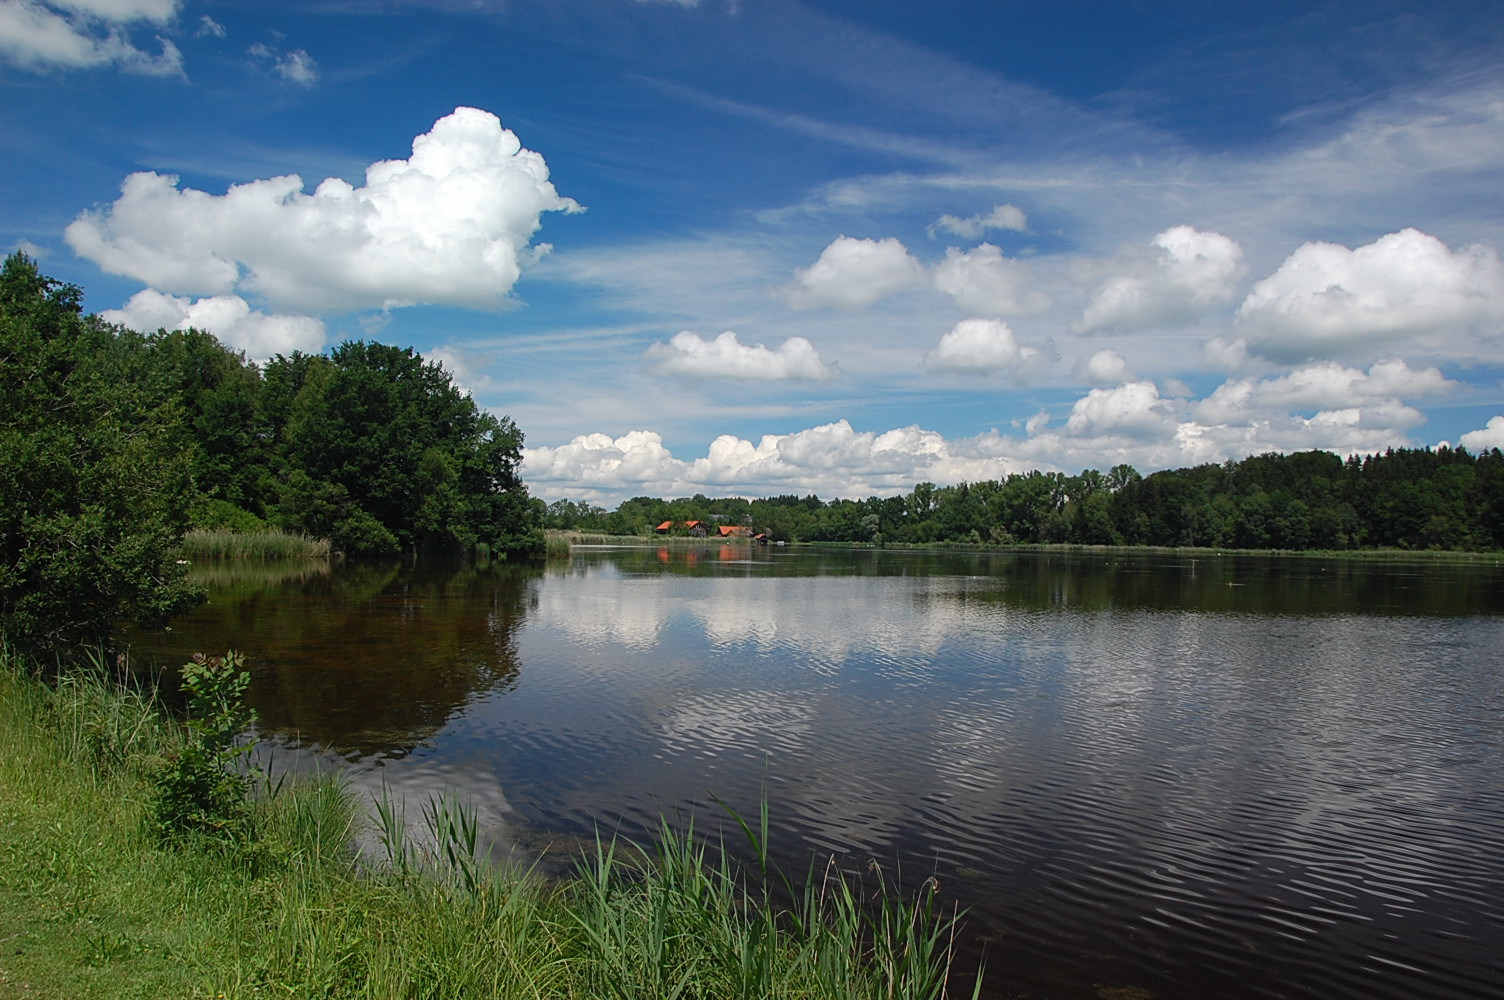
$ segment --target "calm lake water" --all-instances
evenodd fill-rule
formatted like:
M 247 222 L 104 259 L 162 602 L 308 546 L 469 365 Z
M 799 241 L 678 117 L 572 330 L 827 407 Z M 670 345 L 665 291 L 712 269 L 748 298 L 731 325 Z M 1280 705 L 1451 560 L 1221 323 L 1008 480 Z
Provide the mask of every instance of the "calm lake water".
M 210 580 L 211 602 L 165 637 L 136 637 L 137 659 L 178 664 L 190 651 L 245 650 L 253 672 L 252 700 L 283 765 L 336 760 L 361 790 L 387 786 L 411 802 L 447 786 L 475 803 L 495 844 L 561 854 L 597 828 L 643 837 L 664 814 L 712 830 L 723 816 L 716 798 L 753 817 L 766 788 L 775 857 L 797 872 L 832 857 L 852 872 L 874 860 L 912 886 L 935 874 L 946 899 L 967 907 L 967 955 L 986 954 L 988 995 L 1042 998 L 1500 998 L 1504 993 L 1504 575 L 1499 564 L 1395 563 L 1213 556 L 792 550 L 713 546 L 577 549 L 569 563 L 528 570 L 354 568 L 282 578 Z

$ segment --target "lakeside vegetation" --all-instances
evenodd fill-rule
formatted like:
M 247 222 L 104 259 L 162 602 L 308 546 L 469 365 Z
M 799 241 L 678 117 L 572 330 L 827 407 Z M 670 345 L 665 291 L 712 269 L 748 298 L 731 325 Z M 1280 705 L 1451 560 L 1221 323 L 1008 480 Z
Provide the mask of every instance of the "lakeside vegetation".
M 203 601 L 203 590 L 185 580 L 185 560 L 310 559 L 332 550 L 349 555 L 393 555 L 405 551 L 465 549 L 493 558 L 542 552 L 544 539 L 519 471 L 523 436 L 511 420 L 482 412 L 440 366 L 406 348 L 347 341 L 325 355 L 280 355 L 259 366 L 198 329 L 140 334 L 83 313 L 81 289 L 49 278 L 24 253 L 13 253 L 0 268 L 0 490 L 0 634 L 29 651 L 42 653 L 105 644 L 122 617 L 148 628 L 160 627 Z
M 7 403 L 7 457 L 41 466 L 35 451 L 55 445 L 50 429 L 89 433 L 84 449 L 65 455 L 67 467 L 112 458 L 123 449 L 150 471 L 126 478 L 127 487 L 147 474 L 160 491 L 156 503 L 173 507 L 173 526 L 256 534 L 272 528 L 323 539 L 349 554 L 386 554 L 424 544 L 486 545 L 494 554 L 541 548 L 526 491 L 518 475 L 523 437 L 513 421 L 483 412 L 438 363 L 428 362 L 411 349 L 357 341 L 342 343 L 325 355 L 279 355 L 259 365 L 196 328 L 141 334 L 82 314 L 80 289 L 45 277 L 25 253 L 8 256 L 0 273 L 0 352 Z M 143 516 L 152 509 L 144 490 L 124 493 L 125 508 Z M 129 472 L 124 461 L 114 461 L 113 473 Z
M 1127 465 L 1075 475 L 1034 471 L 997 480 L 942 486 L 922 482 L 906 495 L 852 500 L 789 495 L 760 499 L 692 497 L 673 500 L 636 497 L 612 510 L 564 499 L 547 505 L 540 520 L 548 530 L 613 536 L 650 536 L 662 522 L 748 525 L 780 541 L 973 545 L 1061 544 L 1266 551 L 1497 551 L 1504 548 L 1504 455 L 1497 448 L 1475 455 L 1462 448 L 1391 449 L 1381 454 L 1343 458 L 1325 451 L 1257 455 L 1238 461 L 1156 472 L 1146 477 Z
M 250 532 L 196 528 L 187 531 L 178 547 L 179 557 L 192 561 L 265 562 L 284 562 L 330 559 L 333 547 L 328 539 L 313 538 L 306 535 L 268 527 L 264 529 Z
M 421 836 L 410 836 L 391 802 L 373 809 L 383 855 L 359 857 L 352 846 L 363 812 L 333 777 L 274 781 L 232 766 L 242 744 L 225 744 L 219 724 L 234 722 L 233 659 L 199 664 L 222 673 L 200 689 L 203 714 L 177 724 L 144 692 L 117 684 L 103 669 L 71 670 L 47 683 L 11 650 L 0 651 L 0 885 L 0 919 L 8 929 L 0 988 L 43 1000 L 296 996 L 342 998 L 675 997 L 939 998 L 946 996 L 955 918 L 941 910 L 932 881 L 904 904 L 877 872 L 865 885 L 831 865 L 812 867 L 805 882 L 784 883 L 733 863 L 728 852 L 664 826 L 656 843 L 639 847 L 607 840 L 578 861 L 577 878 L 551 882 L 527 871 L 491 863 L 478 848 L 474 816 L 442 796 L 427 803 Z M 221 789 L 241 789 L 204 812 L 178 809 L 183 797 L 162 795 L 194 747 L 220 747 Z M 766 820 L 741 827 L 759 864 L 766 865 Z

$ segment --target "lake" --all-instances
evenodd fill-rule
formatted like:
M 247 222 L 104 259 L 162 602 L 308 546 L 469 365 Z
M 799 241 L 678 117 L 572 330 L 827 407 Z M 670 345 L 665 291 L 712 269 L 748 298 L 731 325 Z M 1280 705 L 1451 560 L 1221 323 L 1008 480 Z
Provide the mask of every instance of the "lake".
M 494 569 L 369 566 L 207 579 L 212 601 L 165 636 L 134 636 L 136 661 L 178 664 L 192 651 L 245 650 L 254 676 L 250 696 L 281 767 L 337 763 L 361 794 L 385 786 L 409 804 L 447 787 L 475 805 L 496 847 L 559 858 L 598 830 L 645 837 L 662 817 L 726 827 L 719 800 L 752 818 L 767 795 L 774 857 L 796 873 L 832 858 L 853 873 L 875 862 L 913 888 L 933 874 L 945 899 L 966 908 L 966 962 L 986 956 L 988 995 L 1121 1000 L 1223 997 L 1497 998 L 1504 992 L 1504 570 L 1497 562 L 1411 562 L 1139 553 L 921 552 L 682 545 L 576 549 L 568 563 Z

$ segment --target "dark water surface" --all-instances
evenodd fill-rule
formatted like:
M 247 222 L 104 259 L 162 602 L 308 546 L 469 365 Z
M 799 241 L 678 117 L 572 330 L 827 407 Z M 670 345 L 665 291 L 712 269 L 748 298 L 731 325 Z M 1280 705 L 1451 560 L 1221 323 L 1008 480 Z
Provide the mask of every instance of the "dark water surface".
M 245 649 L 254 672 L 251 699 L 286 760 L 339 759 L 360 788 L 385 784 L 410 799 L 447 786 L 475 802 L 497 842 L 533 847 L 591 837 L 596 826 L 640 837 L 664 814 L 717 822 L 716 796 L 753 817 L 766 787 L 775 856 L 796 871 L 833 854 L 853 872 L 874 859 L 913 886 L 934 873 L 946 898 L 969 908 L 967 948 L 987 957 L 989 995 L 1046 998 L 1247 997 L 1478 998 L 1504 996 L 1504 570 L 1495 565 L 1160 555 L 824 551 L 710 547 L 587 549 L 545 570 L 407 570 L 359 567 L 286 579 L 210 581 L 212 602 L 166 637 L 137 637 L 137 657 L 175 663 L 194 650 Z

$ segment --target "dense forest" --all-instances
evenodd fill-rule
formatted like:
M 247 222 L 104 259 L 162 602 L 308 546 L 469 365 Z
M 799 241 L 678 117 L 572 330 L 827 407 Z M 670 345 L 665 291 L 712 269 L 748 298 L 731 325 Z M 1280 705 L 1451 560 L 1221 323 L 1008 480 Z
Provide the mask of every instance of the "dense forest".
M 163 622 L 198 600 L 173 559 L 176 542 L 192 527 L 244 531 L 275 528 L 331 539 L 336 549 L 351 555 L 390 554 L 425 546 L 487 548 L 497 554 L 542 550 L 537 510 L 518 475 L 523 437 L 511 420 L 483 413 L 441 367 L 406 349 L 365 342 L 345 342 L 327 355 L 292 354 L 258 366 L 201 330 L 136 333 L 83 313 L 79 288 L 45 277 L 27 255 L 16 253 L 0 267 L 0 528 L 0 628 L 8 639 L 47 648 L 100 638 L 120 613 L 146 623 Z
M 1497 448 L 1476 456 L 1463 449 L 1393 449 L 1382 454 L 1345 459 L 1322 451 L 1260 455 L 1233 462 L 1157 472 L 1145 478 L 1128 465 L 1073 475 L 1037 471 L 993 481 L 944 486 L 921 482 L 907 496 L 823 501 L 815 496 L 783 496 L 760 500 L 691 498 L 668 501 L 638 496 L 610 512 L 596 506 L 564 500 L 549 504 L 543 518 L 546 527 L 617 534 L 647 534 L 664 521 L 748 525 L 776 540 L 796 541 L 990 544 L 1051 543 L 1341 550 L 1368 548 L 1475 550 L 1504 548 L 1504 457 Z

